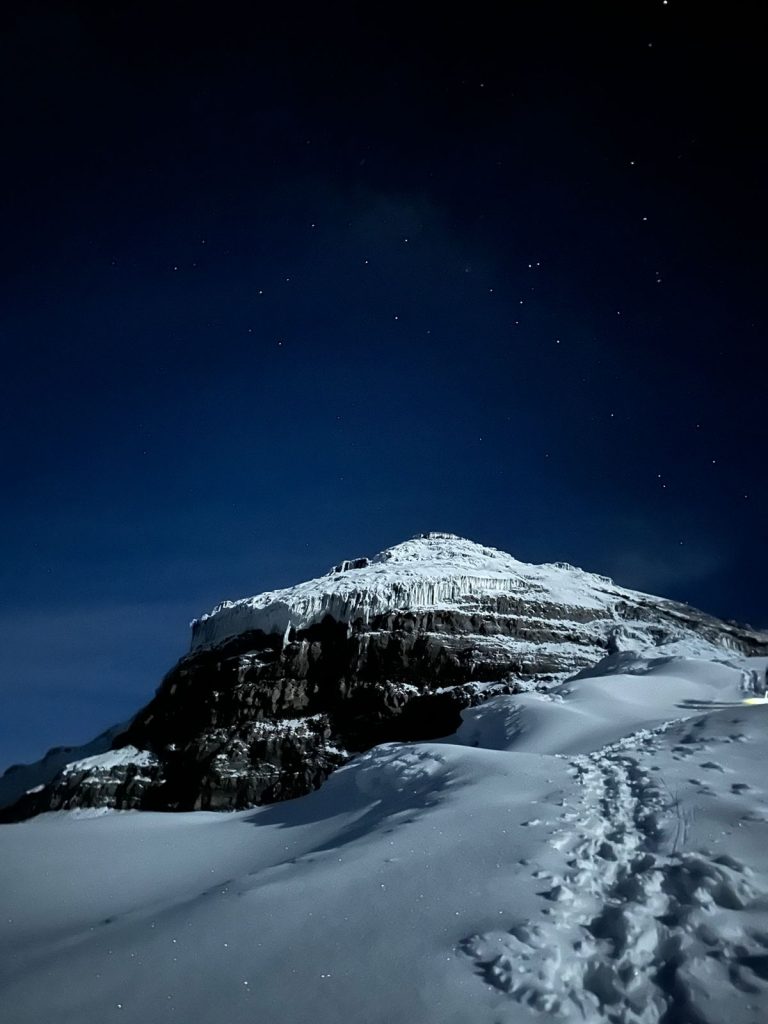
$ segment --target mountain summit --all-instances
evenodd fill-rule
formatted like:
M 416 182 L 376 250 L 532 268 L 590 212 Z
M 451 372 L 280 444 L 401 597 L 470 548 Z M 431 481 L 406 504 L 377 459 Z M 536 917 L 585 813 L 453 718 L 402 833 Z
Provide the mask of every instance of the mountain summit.
M 456 731 L 462 711 L 497 695 L 550 687 L 608 656 L 632 650 L 658 657 L 685 655 L 727 660 L 730 656 L 768 653 L 768 637 L 671 601 L 619 587 L 609 579 L 562 563 L 528 565 L 505 553 L 450 534 L 426 533 L 367 558 L 342 561 L 325 576 L 287 588 L 221 604 L 192 623 L 192 648 L 165 677 L 151 702 L 124 729 L 108 731 L 101 746 L 91 744 L 62 767 L 60 757 L 49 758 L 35 766 L 12 768 L 0 782 L 7 818 L 22 818 L 47 810 L 82 806 L 174 810 L 243 808 L 306 794 L 352 756 L 384 741 L 433 739 Z
M 193 623 L 192 649 L 218 644 L 229 637 L 254 629 L 272 632 L 306 628 L 329 615 L 338 622 L 369 622 L 374 616 L 399 609 L 470 606 L 498 593 L 534 600 L 539 596 L 563 606 L 598 608 L 609 606 L 611 595 L 629 593 L 613 586 L 610 579 L 584 572 L 564 563 L 536 566 L 526 564 L 500 551 L 448 533 L 424 533 L 369 558 L 360 558 L 342 562 L 327 575 L 296 586 L 237 601 L 225 601 Z

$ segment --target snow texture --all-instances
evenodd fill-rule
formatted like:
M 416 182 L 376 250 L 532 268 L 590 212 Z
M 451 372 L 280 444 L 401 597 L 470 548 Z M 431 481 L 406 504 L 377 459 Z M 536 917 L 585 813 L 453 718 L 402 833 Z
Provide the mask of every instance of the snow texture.
M 765 774 L 768 707 L 761 699 L 768 659 L 647 658 L 620 654 L 545 694 L 506 696 L 466 712 L 458 734 L 436 743 L 386 744 L 354 759 L 308 797 L 238 813 L 59 812 L 0 828 L 0 1007 L 11 1024 L 95 1024 L 194 1021 L 198 1024 L 338 1024 L 519 1024 L 563 1021 L 616 1024 L 762 1024 L 768 1017 L 768 785 Z
M 65 774 L 70 774 L 85 771 L 109 770 L 113 768 L 134 765 L 138 767 L 147 767 L 157 764 L 157 759 L 150 751 L 141 751 L 131 745 L 114 750 L 110 750 L 103 753 L 71 762 L 66 765 L 63 770 Z

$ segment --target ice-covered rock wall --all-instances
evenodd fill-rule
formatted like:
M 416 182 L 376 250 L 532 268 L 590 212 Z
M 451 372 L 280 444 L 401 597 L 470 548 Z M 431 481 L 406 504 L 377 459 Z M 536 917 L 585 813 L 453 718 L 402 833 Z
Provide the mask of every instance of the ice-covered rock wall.
M 341 563 L 326 576 L 292 587 L 236 601 L 225 601 L 192 623 L 192 650 L 214 645 L 250 630 L 284 634 L 289 629 L 303 629 L 329 616 L 338 622 L 370 622 L 373 617 L 394 610 L 459 606 L 468 599 L 478 601 L 502 593 L 580 608 L 606 608 L 628 592 L 616 587 L 605 577 L 590 574 L 563 563 L 535 566 L 522 563 L 505 553 L 449 534 L 429 533 L 386 550 L 371 559 L 357 559 Z

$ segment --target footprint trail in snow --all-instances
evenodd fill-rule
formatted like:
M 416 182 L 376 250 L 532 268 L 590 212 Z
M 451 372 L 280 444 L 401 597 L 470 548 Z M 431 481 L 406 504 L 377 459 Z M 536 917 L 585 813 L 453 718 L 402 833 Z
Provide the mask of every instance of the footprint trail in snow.
M 570 759 L 572 775 L 579 784 L 580 803 L 564 808 L 549 844 L 565 852 L 567 869 L 562 877 L 536 870 L 532 884 L 546 880 L 548 887 L 539 893 L 547 902 L 538 921 L 521 921 L 507 930 L 471 936 L 462 945 L 486 984 L 518 1005 L 508 1021 L 519 1020 L 521 1005 L 538 1014 L 581 1021 L 607 1021 L 613 1024 L 718 1024 L 733 1019 L 734 1000 L 739 1003 L 741 1020 L 763 1024 L 768 1003 L 768 932 L 754 920 L 756 911 L 767 909 L 766 892 L 747 865 L 725 852 L 687 851 L 691 819 L 678 794 L 667 789 L 658 762 L 698 763 L 701 775 L 724 775 L 727 769 L 707 755 L 715 744 L 746 742 L 745 734 L 703 736 L 701 721 L 648 730 L 606 748 Z M 734 794 L 750 788 L 748 784 L 719 782 Z M 765 820 L 755 813 L 743 815 L 743 824 Z M 707 785 L 698 792 L 713 793 Z

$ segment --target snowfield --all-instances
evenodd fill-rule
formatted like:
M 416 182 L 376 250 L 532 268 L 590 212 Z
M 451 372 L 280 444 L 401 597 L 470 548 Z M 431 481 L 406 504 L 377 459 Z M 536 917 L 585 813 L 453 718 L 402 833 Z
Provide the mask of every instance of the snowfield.
M 319 791 L 301 799 L 232 814 L 56 813 L 0 828 L 0 1008 L 7 1024 L 193 1023 L 198 1024 L 500 1024 L 555 1020 L 648 1024 L 762 1024 L 768 1017 L 768 802 L 766 769 L 768 706 L 759 700 L 768 658 L 726 663 L 624 654 L 548 693 L 502 697 L 467 712 L 458 734 L 441 742 L 384 745 L 338 769 Z

